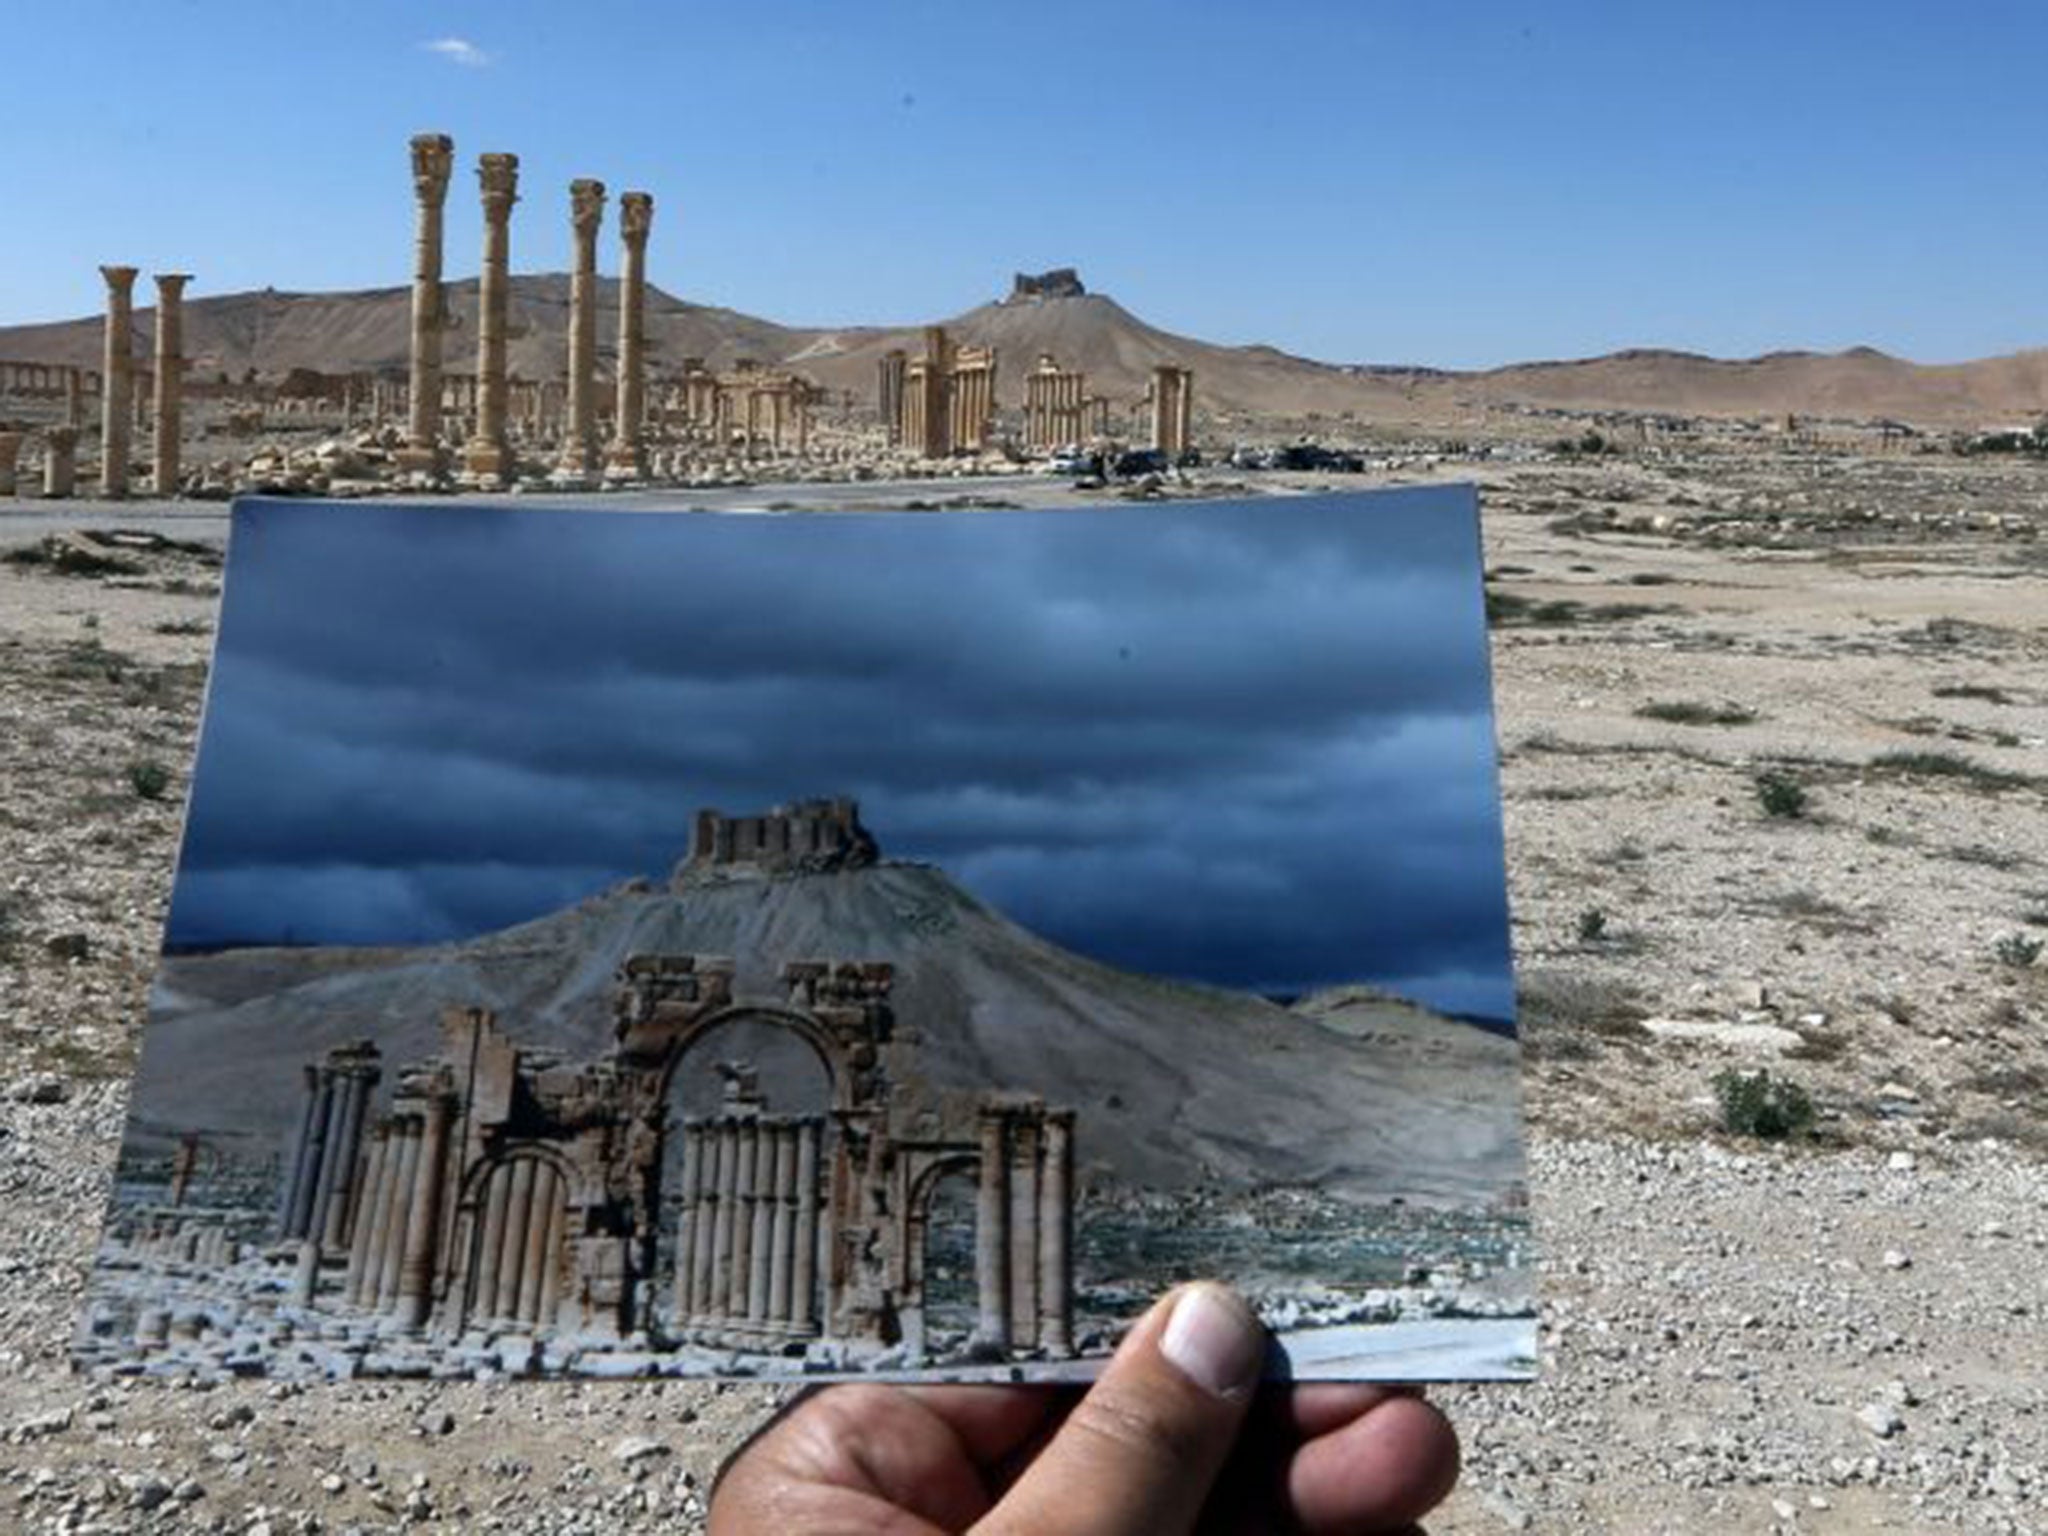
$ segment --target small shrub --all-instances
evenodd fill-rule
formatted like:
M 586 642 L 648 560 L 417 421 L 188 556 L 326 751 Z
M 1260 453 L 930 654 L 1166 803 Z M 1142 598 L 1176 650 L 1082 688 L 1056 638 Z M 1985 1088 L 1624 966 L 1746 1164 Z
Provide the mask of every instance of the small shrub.
M 129 782 L 136 796 L 143 799 L 152 801 L 161 799 L 170 785 L 171 773 L 165 766 L 153 760 L 142 760 L 130 764 L 128 770 Z
M 1998 705 L 2009 705 L 2015 701 L 2003 688 L 1985 685 L 1957 684 L 1936 686 L 1932 691 L 1934 697 L 1978 700 Z
M 1727 1068 L 1714 1077 L 1712 1084 L 1719 1105 L 1722 1129 L 1729 1134 L 1780 1141 L 1807 1129 L 1814 1117 L 1814 1108 L 1808 1094 L 1794 1082 L 1774 1078 L 1764 1069 L 1750 1074 Z
M 1694 701 L 1650 701 L 1633 711 L 1638 717 L 1672 723 L 1703 726 L 1709 725 L 1729 726 L 1753 723 L 1758 716 L 1753 709 L 1734 704 L 1713 704 Z
M 1589 907 L 1578 914 L 1576 925 L 1578 939 L 1583 944 L 1595 944 L 1604 937 L 1607 927 L 1607 916 L 1601 908 Z
M 189 618 L 160 622 L 154 626 L 154 632 L 160 635 L 173 636 L 203 636 L 211 633 L 211 626 L 206 620 L 195 618 Z
M 1873 768 L 1917 776 L 1960 779 L 1986 788 L 2004 788 L 2025 782 L 2022 776 L 1986 767 L 1960 754 L 1936 750 L 1894 750 L 1880 754 L 1870 762 Z
M 1782 770 L 1771 769 L 1757 775 L 1754 786 L 1764 815 L 1773 819 L 1802 819 L 1808 810 L 1809 797 L 1805 789 L 1794 776 Z
M 2017 968 L 2024 968 L 2032 966 L 2044 949 L 2044 941 L 2021 934 L 2008 934 L 2000 937 L 1994 944 L 1994 953 L 2001 964 Z

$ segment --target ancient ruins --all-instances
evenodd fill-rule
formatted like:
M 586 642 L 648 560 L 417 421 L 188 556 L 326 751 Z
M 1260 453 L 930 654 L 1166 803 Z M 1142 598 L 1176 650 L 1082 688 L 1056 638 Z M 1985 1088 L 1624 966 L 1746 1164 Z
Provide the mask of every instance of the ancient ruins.
M 511 233 L 519 193 L 517 155 L 491 151 L 476 158 L 481 232 L 473 372 L 449 368 L 448 348 L 460 325 L 444 283 L 445 213 L 456 150 L 447 134 L 421 133 L 409 141 L 414 218 L 406 366 L 340 374 L 295 367 L 284 379 L 231 378 L 200 349 L 197 376 L 186 346 L 185 273 L 157 273 L 152 358 L 136 359 L 135 267 L 105 265 L 106 303 L 100 367 L 0 359 L 0 495 L 38 482 L 46 497 L 73 495 L 88 410 L 98 410 L 97 458 L 84 466 L 102 497 L 132 494 L 136 437 L 144 433 L 151 492 L 223 497 L 239 490 L 385 491 L 714 484 L 756 479 L 870 478 L 881 466 L 903 474 L 1026 470 L 1053 449 L 1142 438 L 1178 457 L 1192 442 L 1192 378 L 1186 369 L 1156 368 L 1146 395 L 1113 422 L 1108 398 L 1088 395 L 1084 376 L 1042 355 L 1008 412 L 1000 398 L 997 348 L 962 342 L 929 325 L 919 356 L 891 348 L 877 360 L 878 418 L 855 414 L 851 391 L 828 418 L 829 392 L 801 371 L 752 358 L 661 357 L 647 335 L 647 258 L 655 202 L 644 190 L 618 195 L 617 338 L 599 337 L 599 251 L 608 191 L 600 180 L 576 177 L 567 186 L 573 254 L 560 376 L 527 378 L 511 370 L 510 342 L 532 325 L 513 316 Z M 1006 304 L 1043 303 L 1086 295 L 1075 271 L 1018 274 Z
M 195 1168 L 215 1155 L 198 1134 L 184 1137 L 162 1171 L 169 1194 L 140 1200 L 114 1223 L 119 1262 L 289 1274 L 285 1296 L 301 1331 L 347 1341 L 357 1358 L 378 1347 L 461 1351 L 514 1335 L 557 1367 L 575 1357 L 657 1361 L 693 1350 L 795 1358 L 837 1366 L 1066 1358 L 1074 1352 L 1074 1114 L 1028 1094 L 932 1087 L 918 1072 L 915 1019 L 899 1030 L 888 963 L 789 957 L 771 995 L 739 993 L 731 957 L 647 952 L 629 957 L 615 976 L 611 1050 L 578 1065 L 487 1006 L 446 1009 L 438 1054 L 391 1070 L 373 1040 L 338 1046 L 305 1067 L 300 1112 L 259 1231 L 219 1206 L 187 1203 Z M 676 880 L 816 874 L 874 863 L 878 851 L 852 800 L 828 798 L 737 817 L 701 810 Z M 951 1179 L 972 1191 L 974 1318 L 967 1337 L 939 1337 L 928 1314 L 927 1243 L 939 1190 Z M 786 1036 L 818 1064 L 823 1095 L 814 1103 L 773 1104 L 754 1062 L 724 1058 L 734 1025 Z M 203 1305 L 143 1308 L 112 1347 L 144 1356 L 223 1331 L 227 1320 Z M 713 1109 L 688 1109 L 691 1085 L 717 1085 Z

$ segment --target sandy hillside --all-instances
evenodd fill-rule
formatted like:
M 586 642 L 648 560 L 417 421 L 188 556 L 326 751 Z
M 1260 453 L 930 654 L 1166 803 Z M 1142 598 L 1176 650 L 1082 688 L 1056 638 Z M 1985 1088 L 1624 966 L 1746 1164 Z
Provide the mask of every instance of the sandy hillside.
M 1839 353 L 1782 352 L 1742 361 L 1645 348 L 1582 360 L 1528 363 L 1473 373 L 1408 367 L 1395 360 L 1311 360 L 1264 346 L 1221 346 L 1154 327 L 1105 294 L 1086 293 L 991 301 L 957 315 L 933 318 L 956 342 L 999 349 L 997 402 L 1012 411 L 1024 405 L 1024 375 L 1044 352 L 1088 375 L 1089 387 L 1121 409 L 1143 396 L 1151 367 L 1164 362 L 1196 370 L 1199 409 L 1213 431 L 1266 419 L 1300 427 L 1313 417 L 1469 425 L 1488 409 L 1619 411 L 1773 419 L 1789 413 L 1851 420 L 1896 419 L 1937 428 L 2031 423 L 2048 410 L 2048 350 L 1930 367 L 1862 348 Z M 409 342 L 409 289 L 394 287 L 359 292 L 195 294 L 185 304 L 186 347 L 196 379 L 282 378 L 293 368 L 405 375 Z M 792 326 L 691 303 L 651 287 L 645 325 L 656 372 L 695 356 L 720 369 L 747 357 L 766 366 L 792 366 L 871 409 L 877 392 L 876 363 L 890 347 L 922 352 L 922 323 Z M 509 368 L 518 377 L 559 379 L 566 366 L 569 278 L 553 273 L 515 275 L 510 286 Z M 99 317 L 0 329 L 0 358 L 98 367 L 104 341 Z M 472 368 L 478 284 L 465 278 L 445 287 L 456 327 L 448 342 L 448 367 L 459 374 Z M 612 366 L 617 330 L 617 283 L 599 279 L 600 372 Z M 136 355 L 148 356 L 155 312 L 136 309 Z

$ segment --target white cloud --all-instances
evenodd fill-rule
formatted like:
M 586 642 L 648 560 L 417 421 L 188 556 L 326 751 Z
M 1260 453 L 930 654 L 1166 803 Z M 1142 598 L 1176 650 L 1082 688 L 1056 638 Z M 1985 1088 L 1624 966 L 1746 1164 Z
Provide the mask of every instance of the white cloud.
M 491 56 L 469 40 L 457 37 L 447 37 L 426 42 L 421 45 L 423 49 L 436 53 L 456 64 L 470 68 L 483 68 L 491 62 Z

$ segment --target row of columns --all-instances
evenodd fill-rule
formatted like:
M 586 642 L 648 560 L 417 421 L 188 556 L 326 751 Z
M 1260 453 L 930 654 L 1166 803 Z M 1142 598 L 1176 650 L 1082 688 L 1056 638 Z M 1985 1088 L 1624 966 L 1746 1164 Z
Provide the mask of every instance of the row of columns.
M 407 448 L 399 462 L 410 471 L 434 476 L 443 468 L 439 412 L 443 340 L 449 324 L 442 282 L 444 209 L 454 145 L 447 135 L 425 134 L 411 140 L 416 207 L 411 350 L 411 405 Z M 484 226 L 479 288 L 477 425 L 463 452 L 464 470 L 481 481 L 507 482 L 515 465 L 507 432 L 506 350 L 509 337 L 510 214 L 517 200 L 517 155 L 487 152 L 478 165 Z M 596 242 L 606 193 L 602 182 L 580 177 L 569 186 L 574 254 L 566 389 L 569 401 L 569 427 L 558 468 L 572 476 L 585 477 L 598 470 L 595 391 L 597 281 Z M 652 197 L 639 191 L 620 197 L 621 266 L 619 356 L 614 437 L 604 458 L 604 472 L 611 478 L 635 479 L 645 472 L 645 257 L 653 210 Z
M 133 321 L 133 286 L 138 270 L 132 266 L 102 265 L 100 270 L 108 288 L 101 376 L 101 495 L 112 500 L 128 495 L 131 443 L 131 411 L 141 416 L 141 402 L 134 392 Z M 154 440 L 153 482 L 157 495 L 171 495 L 178 489 L 183 383 L 182 298 L 189 274 L 165 273 L 154 276 L 157 289 L 153 399 Z M 69 494 L 50 489 L 46 474 L 46 494 Z
M 996 349 L 963 347 L 958 350 L 949 380 L 951 413 L 950 436 L 953 449 L 978 453 L 987 447 L 994 415 L 997 360 Z
M 977 1333 L 982 1344 L 1001 1350 L 1037 1347 L 1057 1356 L 1072 1352 L 1070 1273 L 1073 1183 L 1071 1111 L 1018 1110 L 986 1109 L 981 1117 L 976 1229 Z
M 452 1105 L 446 1093 L 433 1092 L 400 1102 L 373 1133 L 352 1226 L 344 1293 L 351 1306 L 391 1314 L 400 1327 L 417 1330 L 427 1319 L 441 1220 L 441 1194 L 446 1172 Z
M 381 1076 L 377 1047 L 366 1043 L 333 1051 L 322 1063 L 304 1068 L 306 1093 L 295 1151 L 281 1197 L 278 1221 L 281 1239 L 308 1241 L 323 1249 L 338 1249 L 346 1230 L 361 1135 L 372 1093 Z
M 1040 450 L 1081 442 L 1087 438 L 1085 376 L 1079 371 L 1061 371 L 1050 354 L 1041 355 L 1035 371 L 1026 376 L 1025 441 L 1028 448 Z
M 806 1338 L 819 1332 L 818 1274 L 820 1162 L 824 1130 L 822 1118 L 748 1115 L 686 1123 L 675 1299 L 676 1321 L 686 1336 L 705 1342 Z
M 61 396 L 75 403 L 86 394 L 99 395 L 101 388 L 101 375 L 96 371 L 77 366 L 0 360 L 0 397 L 13 396 L 54 399 Z
M 560 1300 L 562 1264 L 567 1224 L 567 1184 L 558 1168 L 545 1157 L 512 1156 L 493 1167 L 487 1177 L 483 1201 L 483 1219 L 470 1280 L 471 1290 L 465 1319 L 469 1326 L 488 1328 L 551 1326 Z
M 1193 385 L 1192 370 L 1172 365 L 1154 366 L 1149 393 L 1152 447 L 1175 457 L 1185 451 L 1192 443 L 1191 420 Z
M 241 1246 L 220 1221 L 184 1217 L 160 1216 L 148 1220 L 124 1245 L 130 1253 L 143 1257 L 209 1268 L 220 1268 L 234 1264 L 241 1257 Z

